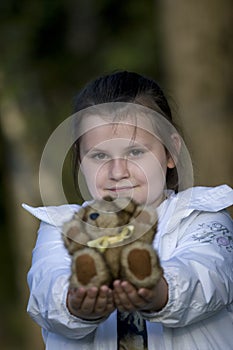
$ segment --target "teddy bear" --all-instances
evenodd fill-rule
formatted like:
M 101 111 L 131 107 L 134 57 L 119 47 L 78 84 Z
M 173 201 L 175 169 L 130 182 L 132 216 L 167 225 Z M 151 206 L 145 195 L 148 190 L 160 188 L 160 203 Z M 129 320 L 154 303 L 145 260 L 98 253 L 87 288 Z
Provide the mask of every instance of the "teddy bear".
M 99 287 L 102 285 L 107 285 L 111 288 L 113 281 L 117 279 L 127 280 L 137 288 L 151 288 L 156 285 L 163 273 L 159 258 L 152 245 L 157 229 L 158 218 L 155 209 L 137 204 L 134 200 L 127 198 L 113 198 L 108 196 L 101 199 L 95 200 L 82 207 L 73 215 L 72 219 L 64 224 L 62 234 L 65 246 L 70 254 L 72 258 L 70 282 L 70 287 L 83 287 L 88 288 L 94 286 Z

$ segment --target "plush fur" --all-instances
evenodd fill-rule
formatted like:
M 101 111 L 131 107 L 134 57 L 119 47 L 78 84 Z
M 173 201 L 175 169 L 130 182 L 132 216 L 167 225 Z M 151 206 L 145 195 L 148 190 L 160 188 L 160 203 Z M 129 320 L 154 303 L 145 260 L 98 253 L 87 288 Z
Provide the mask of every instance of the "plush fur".
M 128 280 L 137 288 L 143 287 L 148 288 L 155 286 L 163 273 L 158 257 L 152 245 L 157 229 L 157 215 L 154 209 L 138 205 L 132 200 L 126 198 L 114 199 L 106 196 L 104 199 L 93 201 L 90 205 L 83 207 L 76 213 L 70 221 L 64 224 L 62 236 L 66 247 L 72 256 L 72 271 L 70 281 L 71 287 L 77 287 L 81 286 L 86 287 L 106 285 L 111 286 L 113 281 L 116 279 Z

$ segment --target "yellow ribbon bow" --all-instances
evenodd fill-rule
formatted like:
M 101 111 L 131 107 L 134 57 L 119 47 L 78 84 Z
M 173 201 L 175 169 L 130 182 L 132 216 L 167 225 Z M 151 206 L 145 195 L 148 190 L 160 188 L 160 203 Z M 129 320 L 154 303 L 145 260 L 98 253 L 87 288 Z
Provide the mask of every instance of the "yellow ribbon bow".
M 90 241 L 88 242 L 87 243 L 88 247 L 95 248 L 99 250 L 102 253 L 110 246 L 116 243 L 122 242 L 132 236 L 134 230 L 134 226 L 132 225 L 126 225 L 119 234 L 112 236 L 108 236 L 106 235 Z

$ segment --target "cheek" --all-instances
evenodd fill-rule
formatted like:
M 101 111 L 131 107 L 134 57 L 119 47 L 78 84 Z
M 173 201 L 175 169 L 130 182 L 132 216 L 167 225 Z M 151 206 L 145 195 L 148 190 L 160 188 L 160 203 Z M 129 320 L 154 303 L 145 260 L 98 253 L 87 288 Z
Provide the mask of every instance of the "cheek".
M 101 165 L 100 165 L 94 168 L 96 169 L 93 169 L 93 173 L 95 173 L 96 181 L 100 183 L 101 182 L 105 182 L 107 177 L 108 177 L 108 163 L 106 163 Z
M 85 163 L 84 161 L 82 168 L 82 172 L 84 176 L 89 187 L 94 187 L 99 185 L 97 184 L 100 184 L 106 181 L 107 167 L 104 165 L 100 165 L 90 164 L 87 162 Z
M 161 177 L 165 177 L 166 173 L 167 166 L 167 162 L 166 157 L 158 157 L 155 155 L 151 155 L 153 156 L 148 157 L 144 160 L 138 164 L 138 168 L 143 177 L 147 179 L 147 181 L 153 179 L 155 180 Z
M 160 171 L 161 175 L 165 176 L 167 171 L 168 160 L 167 157 L 165 149 L 164 148 L 160 150 L 161 151 L 157 153 L 159 154 L 154 155 L 152 160 L 151 161 L 151 165 L 152 163 L 155 170 L 158 174 Z

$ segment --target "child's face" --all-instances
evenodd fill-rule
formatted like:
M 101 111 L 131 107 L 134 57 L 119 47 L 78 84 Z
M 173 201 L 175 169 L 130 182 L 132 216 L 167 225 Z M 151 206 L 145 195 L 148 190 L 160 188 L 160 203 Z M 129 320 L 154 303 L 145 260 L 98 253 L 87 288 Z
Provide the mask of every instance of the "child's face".
M 114 197 L 130 197 L 141 204 L 152 204 L 157 206 L 163 199 L 163 193 L 166 183 L 166 173 L 167 167 L 173 168 L 175 165 L 172 158 L 168 156 L 162 143 L 154 136 L 143 128 L 137 127 L 127 124 L 121 123 L 116 124 L 107 124 L 96 127 L 86 132 L 81 138 L 80 145 L 81 170 L 85 178 L 89 191 L 93 198 L 102 198 L 107 195 Z M 99 117 L 94 117 L 97 126 Z

